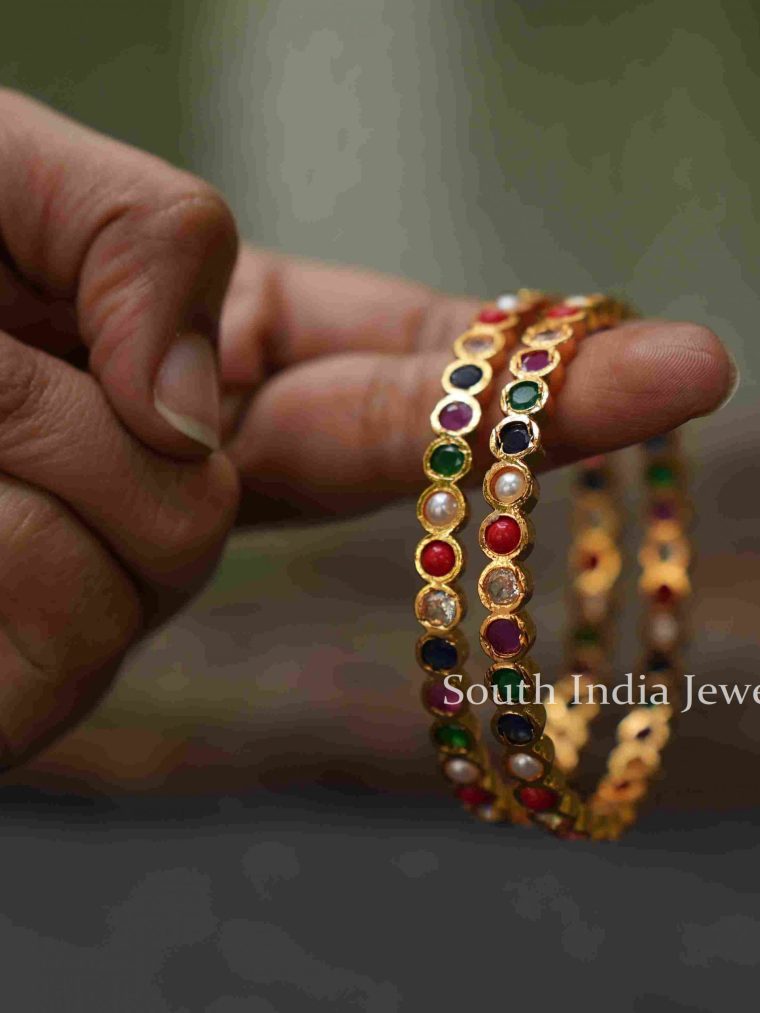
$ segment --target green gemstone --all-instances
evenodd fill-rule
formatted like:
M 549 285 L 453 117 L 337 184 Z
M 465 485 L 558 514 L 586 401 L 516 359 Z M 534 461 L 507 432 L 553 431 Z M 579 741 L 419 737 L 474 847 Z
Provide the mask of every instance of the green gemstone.
M 592 626 L 581 626 L 576 629 L 575 634 L 575 641 L 582 644 L 596 644 L 599 639 L 599 635 L 597 629 Z
M 540 398 L 540 389 L 538 384 L 533 381 L 525 381 L 517 384 L 509 391 L 509 404 L 516 411 L 524 411 L 528 410 L 536 405 Z
M 517 704 L 522 702 L 520 698 L 520 688 L 524 685 L 527 689 L 527 684 L 519 671 L 509 668 L 495 670 L 492 676 L 492 683 L 498 692 L 499 698 L 503 703 L 512 704 Z
M 468 750 L 472 748 L 473 742 L 473 738 L 471 734 L 467 729 L 460 725 L 452 724 L 438 726 L 434 733 L 435 741 L 442 747 L 459 750 Z
M 675 474 L 673 468 L 666 464 L 651 464 L 647 471 L 647 480 L 649 484 L 660 488 L 672 486 L 675 480 Z
M 461 472 L 465 463 L 465 454 L 461 448 L 453 444 L 445 444 L 437 447 L 433 452 L 430 458 L 430 469 L 438 475 L 449 478 Z

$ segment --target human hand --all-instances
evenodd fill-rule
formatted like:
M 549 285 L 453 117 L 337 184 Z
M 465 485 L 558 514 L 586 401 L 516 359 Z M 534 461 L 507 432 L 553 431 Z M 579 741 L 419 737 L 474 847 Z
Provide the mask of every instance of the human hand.
M 214 565 L 237 508 L 237 476 L 226 456 L 209 450 L 217 442 L 218 398 L 213 347 L 219 310 L 236 252 L 236 232 L 223 202 L 207 185 L 148 156 L 92 133 L 13 93 L 0 92 L 0 232 L 5 243 L 0 268 L 0 709 L 0 766 L 28 757 L 84 713 L 107 686 L 125 651 L 141 632 L 165 618 L 200 587 Z M 88 349 L 90 374 L 73 366 Z
M 251 520 L 316 512 L 343 513 L 379 505 L 384 499 L 420 491 L 422 451 L 431 438 L 429 415 L 441 395 L 440 378 L 455 337 L 467 327 L 479 304 L 475 300 L 441 295 L 417 284 L 362 271 L 303 261 L 246 248 L 242 249 L 222 316 L 220 348 L 223 387 L 234 393 L 225 396 L 226 449 L 238 467 L 244 489 L 242 519 Z M 588 337 L 570 366 L 550 424 L 542 428 L 547 455 L 546 468 L 642 441 L 717 409 L 735 384 L 735 367 L 717 337 L 702 325 L 640 319 Z M 490 400 L 475 448 L 475 474 L 485 472 L 489 431 L 501 416 L 497 398 Z

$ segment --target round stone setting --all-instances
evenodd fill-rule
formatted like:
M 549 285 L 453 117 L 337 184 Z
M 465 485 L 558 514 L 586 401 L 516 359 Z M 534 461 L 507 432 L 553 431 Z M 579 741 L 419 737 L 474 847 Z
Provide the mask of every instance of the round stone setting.
M 521 780 L 528 781 L 532 781 L 536 780 L 542 776 L 544 771 L 544 765 L 535 757 L 527 753 L 516 753 L 508 758 L 507 766 L 508 772 L 513 776 Z
M 445 478 L 452 478 L 459 475 L 463 469 L 466 461 L 465 452 L 455 444 L 443 444 L 436 447 L 430 456 L 429 465 L 432 472 Z
M 463 726 L 455 724 L 441 725 L 435 729 L 434 736 L 436 743 L 443 748 L 464 752 L 472 748 L 474 741 L 472 736 L 468 729 Z
M 463 803 L 473 806 L 478 806 L 489 805 L 495 801 L 495 797 L 492 793 L 477 785 L 462 785 L 456 789 L 456 795 Z
M 453 547 L 446 542 L 439 540 L 433 540 L 425 545 L 420 555 L 420 564 L 424 572 L 434 577 L 442 577 L 451 572 L 454 568 L 456 561 L 456 557 Z
M 526 745 L 532 741 L 534 736 L 533 724 L 523 715 L 507 713 L 499 716 L 496 725 L 498 735 L 513 745 Z
M 521 499 L 527 493 L 528 483 L 524 474 L 519 468 L 509 465 L 497 471 L 491 482 L 492 493 L 495 499 L 504 504 L 509 505 Z
M 471 406 L 463 402 L 456 401 L 445 405 L 439 412 L 438 419 L 441 428 L 454 432 L 465 430 L 471 424 L 473 417 L 473 410 Z
M 521 689 L 528 686 L 519 670 L 511 668 L 502 668 L 494 671 L 491 677 L 492 686 L 498 691 L 498 702 L 502 704 L 521 704 L 529 701 L 521 699 Z
M 477 365 L 471 364 L 464 364 L 453 370 L 449 375 L 449 381 L 452 386 L 458 389 L 467 390 L 477 385 L 483 379 L 483 369 Z
M 550 365 L 551 359 L 549 351 L 544 349 L 536 349 L 521 353 L 519 364 L 520 369 L 525 372 L 540 372 Z
M 521 788 L 516 792 L 516 796 L 521 804 L 527 808 L 535 812 L 544 812 L 556 808 L 559 798 L 556 792 L 543 786 L 526 786 Z
M 546 313 L 547 318 L 552 319 L 561 319 L 575 315 L 580 311 L 581 307 L 570 305 L 565 303 L 554 306 Z
M 539 385 L 534 381 L 521 381 L 513 386 L 509 392 L 508 401 L 511 408 L 515 411 L 528 411 L 540 402 L 541 392 Z
M 457 784 L 472 784 L 478 781 L 481 775 L 481 770 L 476 764 L 469 760 L 459 757 L 452 757 L 443 764 L 443 771 L 446 777 L 451 781 Z
M 448 628 L 455 622 L 458 610 L 458 600 L 453 593 L 439 589 L 430 589 L 420 597 L 418 613 L 420 619 L 426 624 L 443 628 Z
M 421 658 L 424 664 L 435 671 L 443 671 L 455 668 L 458 663 L 458 652 L 456 646 L 449 641 L 436 637 L 431 637 L 423 642 L 420 651 Z
M 503 617 L 499 617 L 490 621 L 485 630 L 485 639 L 496 654 L 507 657 L 518 655 L 522 648 L 522 639 L 519 625 L 515 620 Z
M 432 711 L 452 716 L 458 713 L 464 708 L 465 703 L 464 696 L 460 702 L 457 695 L 445 686 L 444 680 L 430 682 L 425 691 L 425 704 Z
M 522 598 L 522 589 L 515 572 L 505 567 L 500 567 L 491 571 L 485 583 L 485 589 L 488 596 L 495 605 L 514 605 Z
M 493 338 L 486 334 L 478 334 L 466 337 L 462 343 L 463 350 L 469 355 L 476 357 L 481 357 L 489 355 L 495 350 L 495 344 Z
M 493 553 L 499 555 L 507 555 L 511 553 L 519 546 L 521 538 L 521 529 L 517 521 L 513 517 L 504 516 L 496 519 L 487 526 L 484 536 L 486 544 Z
M 498 307 L 486 307 L 478 314 L 478 321 L 482 323 L 491 324 L 498 324 L 503 322 L 508 319 L 509 314 Z
M 454 524 L 459 514 L 459 504 L 456 497 L 451 491 L 439 490 L 430 494 L 426 499 L 423 506 L 423 516 L 432 527 L 448 527 Z
M 512 422 L 503 426 L 499 431 L 499 443 L 504 453 L 509 454 L 518 454 L 523 452 L 529 448 L 531 444 L 531 432 L 528 426 L 522 422 Z

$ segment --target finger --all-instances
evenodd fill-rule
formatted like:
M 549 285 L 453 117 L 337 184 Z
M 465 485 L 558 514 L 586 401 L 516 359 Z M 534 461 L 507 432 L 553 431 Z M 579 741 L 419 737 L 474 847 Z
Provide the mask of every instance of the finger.
M 395 356 L 370 353 L 324 357 L 281 372 L 256 394 L 229 448 L 247 490 L 299 510 L 315 508 L 344 511 L 378 504 L 382 499 L 416 491 L 420 486 L 422 453 L 431 438 L 430 413 L 441 395 L 440 376 L 450 352 Z M 544 431 L 549 466 L 620 448 L 674 428 L 719 406 L 731 383 L 731 365 L 721 343 L 708 329 L 693 324 L 641 321 L 596 334 L 582 342 L 577 356 L 568 366 L 565 384 L 556 398 L 553 421 Z M 477 435 L 475 474 L 486 469 L 488 432 L 501 416 L 497 397 L 492 397 Z M 509 378 L 506 372 L 493 381 L 496 390 Z
M 142 617 L 139 599 L 129 579 L 97 539 L 56 498 L 6 476 L 0 476 L 0 586 L 11 591 L 0 595 L 0 768 L 12 765 L 30 756 L 89 710 L 105 689 L 125 651 L 140 628 Z
M 290 257 L 243 246 L 239 256 L 222 314 L 221 341 L 221 364 L 223 384 L 228 388 L 255 387 L 265 376 L 280 369 L 322 355 L 353 351 L 379 351 L 396 354 L 434 349 L 444 334 L 450 340 L 468 325 L 478 306 L 477 300 L 449 298 L 424 285 L 373 272 Z
M 221 304 L 236 254 L 236 235 L 232 215 L 212 187 L 152 157 L 94 133 L 13 92 L 2 91 L 0 103 L 0 230 L 14 273 L 44 296 L 19 305 L 27 325 L 35 332 L 34 315 L 65 300 L 74 301 L 79 333 L 90 349 L 90 365 L 123 422 L 150 447 L 175 456 L 196 456 L 218 445 L 219 413 L 214 347 Z M 8 301 L 6 286 L 0 293 Z
M 203 581 L 218 552 L 237 507 L 237 475 L 227 457 L 220 452 L 196 461 L 181 462 L 156 454 L 131 437 L 114 415 L 101 388 L 90 375 L 0 332 L 0 473 L 9 474 L 62 500 L 97 534 L 140 583 L 189 594 Z

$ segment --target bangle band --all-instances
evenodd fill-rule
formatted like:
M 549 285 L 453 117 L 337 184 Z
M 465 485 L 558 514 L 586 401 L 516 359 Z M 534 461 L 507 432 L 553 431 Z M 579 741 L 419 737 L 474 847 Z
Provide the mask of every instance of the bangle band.
M 668 737 L 678 650 L 681 640 L 680 607 L 689 590 L 683 475 L 674 434 L 647 442 L 644 449 L 644 474 L 648 494 L 645 530 L 639 557 L 642 569 L 639 587 L 645 602 L 643 624 L 646 646 L 635 704 L 621 721 L 605 774 L 591 798 L 585 801 L 566 781 L 588 736 L 588 725 L 600 708 L 596 698 L 583 702 L 583 693 L 608 675 L 605 648 L 614 605 L 613 593 L 622 562 L 617 542 L 619 524 L 611 471 L 605 458 L 591 459 L 579 468 L 575 508 L 575 534 L 570 553 L 573 614 L 566 675 L 554 685 L 554 699 L 546 705 L 536 698 L 536 667 L 527 657 L 536 634 L 528 614 L 520 610 L 531 595 L 530 577 L 521 563 L 532 549 L 534 533 L 527 515 L 537 500 L 537 484 L 528 464 L 541 449 L 541 423 L 561 383 L 564 367 L 585 335 L 615 324 L 627 314 L 626 307 L 602 296 L 574 297 L 550 309 L 541 322 L 527 329 L 509 364 L 514 378 L 502 391 L 501 406 L 505 416 L 492 431 L 490 445 L 496 461 L 483 480 L 483 493 L 492 510 L 481 525 L 479 543 L 489 560 L 478 583 L 481 600 L 490 611 L 480 630 L 481 646 L 492 661 L 485 682 L 498 693 L 499 706 L 492 720 L 493 733 L 506 750 L 505 773 L 518 783 L 513 795 L 525 815 L 559 837 L 613 839 L 635 819 L 635 809 L 659 763 L 659 754 Z M 515 490 L 513 502 L 505 502 L 501 493 L 508 486 Z
M 480 729 L 462 692 L 456 700 L 443 681 L 448 674 L 459 674 L 463 692 L 470 684 L 464 669 L 468 651 L 467 640 L 459 628 L 468 604 L 458 581 L 465 567 L 464 551 L 456 536 L 467 522 L 468 506 L 458 485 L 472 468 L 472 453 L 466 438 L 472 438 L 481 420 L 482 405 L 486 404 L 494 373 L 502 368 L 523 331 L 539 317 L 548 301 L 542 293 L 523 289 L 514 295 L 505 295 L 482 309 L 469 328 L 454 341 L 454 360 L 443 370 L 442 385 L 445 393 L 431 413 L 431 427 L 436 435 L 425 451 L 423 466 L 429 484 L 418 498 L 417 517 L 426 533 L 416 547 L 415 560 L 416 570 L 425 582 L 414 602 L 415 616 L 426 630 L 417 643 L 417 662 L 428 675 L 422 689 L 422 702 L 434 719 L 431 734 L 441 770 L 465 808 L 483 821 L 528 821 L 498 771 L 480 737 Z

